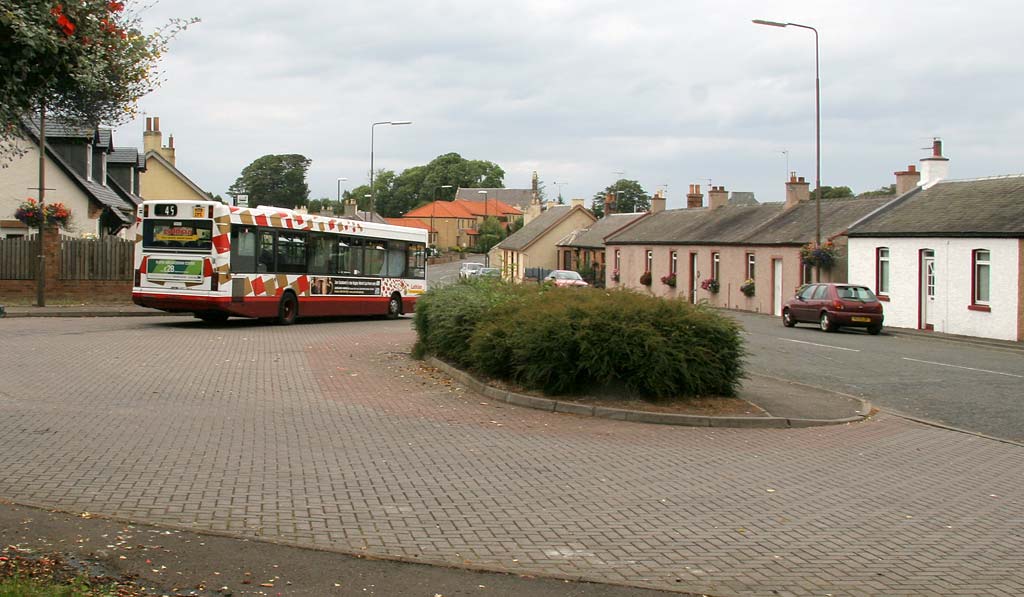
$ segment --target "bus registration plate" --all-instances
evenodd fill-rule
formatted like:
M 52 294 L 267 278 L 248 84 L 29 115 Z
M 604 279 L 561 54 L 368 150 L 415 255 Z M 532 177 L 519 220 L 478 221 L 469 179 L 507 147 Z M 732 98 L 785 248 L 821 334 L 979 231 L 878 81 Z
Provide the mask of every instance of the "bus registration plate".
M 151 280 L 194 282 L 201 282 L 203 278 L 203 260 L 171 259 L 148 259 L 147 278 Z

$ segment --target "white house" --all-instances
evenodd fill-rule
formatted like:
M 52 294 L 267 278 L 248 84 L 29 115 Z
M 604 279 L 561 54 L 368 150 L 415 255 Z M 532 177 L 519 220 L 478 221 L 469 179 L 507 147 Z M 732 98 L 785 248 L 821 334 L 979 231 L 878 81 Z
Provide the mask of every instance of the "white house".
M 946 180 L 948 161 L 941 156 L 941 144 L 937 141 L 933 156 L 923 159 L 921 183 L 849 229 L 849 281 L 873 287 L 884 304 L 886 326 L 928 330 L 953 334 L 1024 342 L 1024 175 L 962 180 Z M 912 169 L 901 174 L 918 174 Z

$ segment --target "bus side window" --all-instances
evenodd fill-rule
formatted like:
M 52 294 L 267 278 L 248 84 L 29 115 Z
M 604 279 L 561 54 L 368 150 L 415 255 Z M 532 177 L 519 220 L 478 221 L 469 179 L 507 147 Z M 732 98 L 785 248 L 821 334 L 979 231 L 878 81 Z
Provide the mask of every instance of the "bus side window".
M 351 268 L 351 250 L 350 243 L 353 241 L 348 237 L 332 237 L 336 239 L 335 244 L 336 249 L 333 273 L 338 274 L 347 275 L 352 273 Z
M 397 278 L 403 278 L 407 277 L 406 264 L 406 251 L 407 247 L 406 243 L 399 241 L 388 241 L 387 273 L 388 277 Z
M 260 231 L 260 242 L 259 255 L 257 265 L 257 273 L 274 273 L 276 270 L 275 265 L 274 232 L 267 230 Z
M 312 233 L 309 238 L 310 242 L 308 254 L 309 260 L 307 269 L 309 274 L 329 274 L 334 272 L 333 261 L 333 249 L 335 240 L 332 236 L 322 233 Z
M 350 238 L 350 266 L 352 275 L 366 275 L 366 269 L 364 266 L 364 240 L 360 238 Z
M 384 241 L 372 240 L 366 241 L 365 256 L 365 270 L 363 273 L 370 276 L 385 276 L 387 272 L 386 267 L 386 250 Z
M 412 278 L 421 279 L 425 278 L 425 246 L 422 244 L 409 244 L 406 252 L 407 266 L 407 277 Z
M 300 274 L 305 273 L 307 265 L 307 236 L 306 232 L 290 231 L 279 231 L 277 235 L 277 256 L 276 267 L 278 273 L 285 273 Z
M 231 231 L 230 267 L 232 272 L 241 273 L 256 273 L 257 241 L 258 237 L 256 228 L 251 226 L 233 225 Z

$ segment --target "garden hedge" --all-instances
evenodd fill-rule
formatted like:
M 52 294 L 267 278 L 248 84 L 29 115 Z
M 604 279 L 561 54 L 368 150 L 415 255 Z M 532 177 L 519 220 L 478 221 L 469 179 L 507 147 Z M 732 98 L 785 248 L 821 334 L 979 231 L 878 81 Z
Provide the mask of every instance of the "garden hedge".
M 552 395 L 617 393 L 651 399 L 662 399 L 708 395 L 733 396 L 741 385 L 744 349 L 736 322 L 710 308 L 678 300 L 668 300 L 623 290 L 516 285 L 484 280 L 473 280 L 429 290 L 417 303 L 414 321 L 418 336 L 416 356 L 430 354 L 464 368 Z

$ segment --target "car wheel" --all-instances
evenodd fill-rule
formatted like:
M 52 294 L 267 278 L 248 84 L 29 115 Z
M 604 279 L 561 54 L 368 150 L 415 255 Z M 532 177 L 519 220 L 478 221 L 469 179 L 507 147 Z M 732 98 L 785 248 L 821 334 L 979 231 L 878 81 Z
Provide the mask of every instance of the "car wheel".
M 825 332 L 831 332 L 835 331 L 836 327 L 832 320 L 827 312 L 822 312 L 819 323 L 820 325 L 820 329 Z
M 790 309 L 784 309 L 782 316 L 782 322 L 785 327 L 793 327 L 796 325 L 796 321 L 793 318 Z
M 877 326 L 869 326 L 867 329 L 868 333 L 872 335 L 879 335 L 882 329 L 882 328 L 881 324 Z

